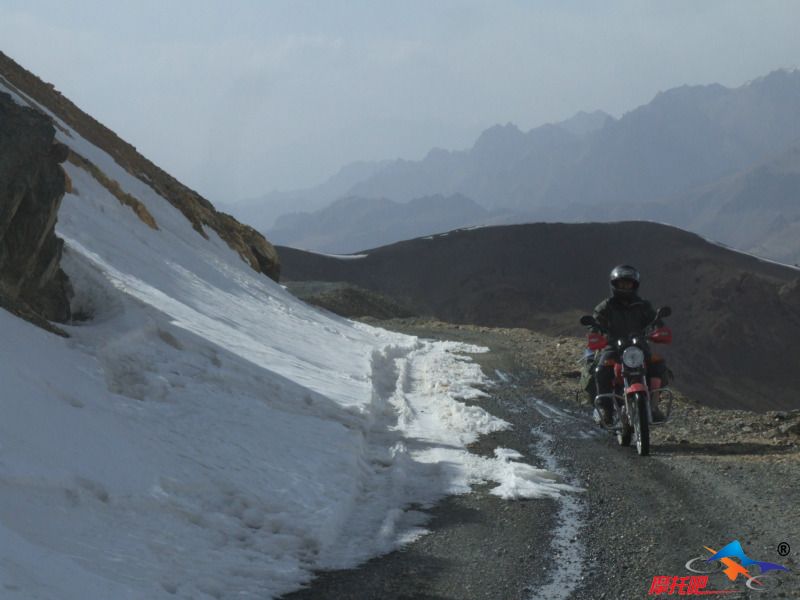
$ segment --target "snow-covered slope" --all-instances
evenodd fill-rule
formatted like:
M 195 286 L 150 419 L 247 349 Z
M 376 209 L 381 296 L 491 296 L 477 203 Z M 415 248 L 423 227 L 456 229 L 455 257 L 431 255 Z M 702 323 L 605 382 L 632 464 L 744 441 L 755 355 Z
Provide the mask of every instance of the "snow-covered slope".
M 514 461 L 514 454 L 507 451 L 490 460 L 469 454 L 463 448 L 478 435 L 507 425 L 461 400 L 481 393 L 472 386 L 485 381 L 478 367 L 460 353 L 479 349 L 421 340 L 346 321 L 303 304 L 267 278 L 254 272 L 211 230 L 204 240 L 181 214 L 143 182 L 127 174 L 110 157 L 61 123 L 59 137 L 145 205 L 160 227 L 151 230 L 84 170 L 66 163 L 74 189 L 63 201 L 56 232 L 67 241 L 63 265 L 75 288 L 74 310 L 92 317 L 67 329 L 71 338 L 61 339 L 1 311 L 0 482 L 0 578 L 4 597 L 63 599 L 268 598 L 295 588 L 311 577 L 311 569 L 350 566 L 393 548 L 421 531 L 425 515 L 408 509 L 412 504 L 426 506 L 446 493 L 466 491 L 471 483 L 494 479 L 504 497 L 554 495 L 564 488 L 545 472 Z

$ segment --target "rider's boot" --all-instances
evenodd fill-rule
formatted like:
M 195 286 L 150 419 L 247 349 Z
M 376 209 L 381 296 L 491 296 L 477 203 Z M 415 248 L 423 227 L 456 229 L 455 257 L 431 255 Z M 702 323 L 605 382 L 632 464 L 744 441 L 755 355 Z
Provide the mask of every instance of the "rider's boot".
M 650 397 L 650 405 L 653 422 L 662 422 L 666 420 L 666 417 L 660 409 L 659 404 L 661 395 L 659 390 L 661 387 L 662 382 L 661 378 L 653 377 L 650 380 L 650 388 L 651 392 Z
M 607 364 L 601 364 L 596 369 L 596 387 L 598 394 L 605 396 L 596 400 L 595 404 L 600 418 L 600 424 L 610 428 L 613 424 L 613 399 L 609 396 L 613 391 L 613 384 L 614 372 L 612 367 Z
M 612 400 L 607 397 L 598 399 L 597 406 L 600 416 L 601 424 L 607 427 L 611 427 L 613 424 L 613 413 Z

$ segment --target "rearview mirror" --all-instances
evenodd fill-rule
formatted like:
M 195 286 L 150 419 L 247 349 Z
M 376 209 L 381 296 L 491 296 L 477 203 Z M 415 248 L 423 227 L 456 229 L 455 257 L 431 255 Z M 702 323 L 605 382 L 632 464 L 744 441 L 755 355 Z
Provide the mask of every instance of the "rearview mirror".
M 580 323 L 585 326 L 590 326 L 595 325 L 596 321 L 592 315 L 585 315 L 580 318 Z
M 660 307 L 657 312 L 657 318 L 660 318 L 669 317 L 672 313 L 671 307 L 667 306 L 663 306 L 665 307 Z

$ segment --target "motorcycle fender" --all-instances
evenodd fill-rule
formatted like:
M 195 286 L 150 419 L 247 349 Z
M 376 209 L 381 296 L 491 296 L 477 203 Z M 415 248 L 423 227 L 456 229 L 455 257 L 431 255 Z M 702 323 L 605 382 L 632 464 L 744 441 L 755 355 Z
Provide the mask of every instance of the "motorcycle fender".
M 626 390 L 626 394 L 630 394 L 640 392 L 648 392 L 646 387 L 642 382 L 638 382 L 630 385 Z

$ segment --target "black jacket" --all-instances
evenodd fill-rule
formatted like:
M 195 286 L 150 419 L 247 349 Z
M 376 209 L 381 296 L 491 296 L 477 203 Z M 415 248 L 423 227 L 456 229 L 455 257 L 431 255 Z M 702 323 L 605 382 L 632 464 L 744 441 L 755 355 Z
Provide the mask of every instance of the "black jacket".
M 635 332 L 641 332 L 652 323 L 656 316 L 656 311 L 650 302 L 635 295 L 629 302 L 624 302 L 612 296 L 604 300 L 595 307 L 593 315 L 596 320 L 608 334 L 611 339 L 617 339 L 625 337 Z

